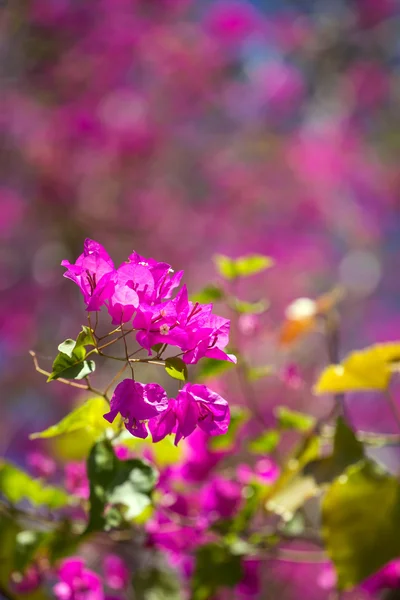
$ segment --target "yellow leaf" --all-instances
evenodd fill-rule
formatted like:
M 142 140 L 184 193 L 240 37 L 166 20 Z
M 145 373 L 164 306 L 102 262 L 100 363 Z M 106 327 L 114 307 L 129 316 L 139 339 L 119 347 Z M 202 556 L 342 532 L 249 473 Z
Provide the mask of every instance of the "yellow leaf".
M 400 360 L 400 342 L 377 344 L 369 347 L 363 350 L 351 353 L 341 364 L 328 366 L 322 373 L 314 388 L 315 394 L 324 394 L 329 393 L 333 394 L 351 391 L 376 390 L 384 390 L 388 387 L 392 373 L 394 369 L 392 364 Z

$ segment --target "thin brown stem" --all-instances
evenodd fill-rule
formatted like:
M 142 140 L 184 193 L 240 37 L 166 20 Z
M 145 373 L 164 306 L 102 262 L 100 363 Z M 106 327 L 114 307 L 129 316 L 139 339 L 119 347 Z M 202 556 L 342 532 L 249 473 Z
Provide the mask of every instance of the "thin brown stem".
M 77 383 L 63 378 L 57 378 L 55 381 L 59 382 L 66 385 L 94 393 L 98 395 L 103 396 L 102 392 L 92 387 L 88 378 L 86 376 L 86 385 Z M 37 357 L 34 351 L 28 351 L 32 357 L 34 365 L 36 371 L 48 377 L 52 374 L 51 373 L 41 368 L 38 363 Z M 107 400 L 109 399 L 104 396 Z
M 126 337 L 127 336 L 123 335 L 123 342 L 125 351 L 125 355 L 127 363 L 129 365 L 131 372 L 131 376 L 133 380 L 135 379 L 133 366 L 132 363 L 129 358 L 128 346 L 127 345 Z M 121 332 L 124 333 L 122 321 L 121 324 Z
M 97 349 L 99 351 L 123 339 L 133 331 L 135 331 L 132 329 L 128 331 L 123 333 L 122 335 L 112 340 L 101 346 L 98 346 Z
M 87 385 L 75 383 L 75 382 L 62 378 L 57 378 L 56 381 L 70 386 L 85 390 L 90 390 L 90 389 Z M 35 352 L 31 350 L 29 352 L 33 359 L 34 366 L 36 371 L 48 377 L 52 374 L 51 373 L 43 369 L 39 366 L 37 358 Z
M 121 376 L 127 367 L 129 363 L 125 363 L 122 367 L 112 379 L 104 391 L 104 395 L 107 395 L 107 393 L 112 386 L 115 381 Z

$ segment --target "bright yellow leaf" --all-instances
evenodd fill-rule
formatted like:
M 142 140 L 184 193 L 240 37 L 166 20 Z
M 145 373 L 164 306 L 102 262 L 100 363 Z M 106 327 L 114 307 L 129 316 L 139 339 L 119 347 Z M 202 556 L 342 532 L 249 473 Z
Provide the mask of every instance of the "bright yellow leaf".
M 334 394 L 352 391 L 375 390 L 385 390 L 389 385 L 392 373 L 394 370 L 394 364 L 400 360 L 400 342 L 392 342 L 394 343 L 378 344 L 374 345 L 362 350 L 351 353 L 341 364 L 328 366 L 322 373 L 314 388 L 315 394 L 325 394 L 329 393 Z

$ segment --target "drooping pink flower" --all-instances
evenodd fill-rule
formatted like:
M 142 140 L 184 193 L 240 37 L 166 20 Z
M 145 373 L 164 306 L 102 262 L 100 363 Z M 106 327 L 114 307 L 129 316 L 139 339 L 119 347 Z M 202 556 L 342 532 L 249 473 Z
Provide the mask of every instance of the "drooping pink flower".
M 88 311 L 98 311 L 114 291 L 114 284 L 112 280 L 112 276 L 115 271 L 113 262 L 104 248 L 98 243 L 87 238 L 84 243 L 84 251 L 72 265 L 68 260 L 63 260 L 61 264 L 68 269 L 63 276 L 75 282 L 81 288 Z
M 103 416 L 111 424 L 119 413 L 124 419 L 126 429 L 134 436 L 142 438 L 146 438 L 148 433 L 144 422 L 157 416 L 168 409 L 168 400 L 165 392 L 161 386 L 155 383 L 144 384 L 128 379 L 124 379 L 115 389 L 110 404 L 110 411 Z
M 86 568 L 83 558 L 78 557 L 70 557 L 62 562 L 58 573 L 60 581 L 54 585 L 53 590 L 58 600 L 103 600 L 104 596 L 102 584 L 100 577 L 94 572 Z
M 129 570 L 125 562 L 121 558 L 121 557 L 115 554 L 109 554 L 103 559 L 104 576 L 106 585 L 115 590 L 122 590 L 126 588 L 129 582 L 130 574 Z
M 230 413 L 227 401 L 204 385 L 187 383 L 179 392 L 177 398 L 169 401 L 168 409 L 156 419 L 149 421 L 149 427 L 155 442 L 162 439 L 169 433 L 176 432 L 175 445 L 183 438 L 188 437 L 198 426 L 209 435 L 219 435 L 227 432 L 230 419 Z

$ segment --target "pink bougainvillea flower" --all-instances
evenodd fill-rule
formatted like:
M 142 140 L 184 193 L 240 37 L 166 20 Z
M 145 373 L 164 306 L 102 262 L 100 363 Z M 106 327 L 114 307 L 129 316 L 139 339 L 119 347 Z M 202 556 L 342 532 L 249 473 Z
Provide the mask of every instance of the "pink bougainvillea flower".
M 58 573 L 60 581 L 52 588 L 58 600 L 103 600 L 104 596 L 102 584 L 100 577 L 94 572 L 86 568 L 83 558 L 78 557 L 70 557 L 62 562 Z
M 169 433 L 176 432 L 175 445 L 183 438 L 188 437 L 198 426 L 209 435 L 219 435 L 227 432 L 230 419 L 230 413 L 227 401 L 204 385 L 187 383 L 179 392 L 177 398 L 169 401 L 167 411 L 156 419 L 150 421 L 149 426 L 155 442 L 164 438 Z
M 125 562 L 116 554 L 109 554 L 103 559 L 104 576 L 106 585 L 115 590 L 123 590 L 128 586 L 130 577 L 130 572 Z
M 238 510 L 242 499 L 241 490 L 241 485 L 237 482 L 226 479 L 220 476 L 215 476 L 210 482 L 205 485 L 202 492 L 202 506 L 203 510 L 211 521 L 219 518 L 226 519 L 232 517 Z
M 367 578 L 360 586 L 362 589 L 371 594 L 376 594 L 385 589 L 396 589 L 400 587 L 400 559 L 396 559 L 388 563 L 376 573 Z
M 148 433 L 144 422 L 157 416 L 168 408 L 168 400 L 165 392 L 161 386 L 155 383 L 143 384 L 129 379 L 125 379 L 116 387 L 110 403 L 110 411 L 103 416 L 111 424 L 119 413 L 124 419 L 126 429 L 134 436 L 142 438 L 146 438 Z
M 84 499 L 88 499 L 90 494 L 89 483 L 87 475 L 86 466 L 85 462 L 70 462 L 65 465 L 65 485 L 68 492 Z
M 248 598 L 259 597 L 261 589 L 261 579 L 260 575 L 261 559 L 254 557 L 251 557 L 242 559 L 242 569 L 243 575 L 242 579 L 235 589 L 238 592 L 239 598 Z
M 147 259 L 134 252 L 129 257 L 129 264 L 145 267 L 151 275 L 154 283 L 152 290 L 146 290 L 146 298 L 141 298 L 141 300 L 146 300 L 153 303 L 159 302 L 162 300 L 170 298 L 173 290 L 179 286 L 183 274 L 183 270 L 175 273 L 169 264 L 165 263 L 159 262 L 151 258 Z
M 260 460 L 252 467 L 246 464 L 239 464 L 237 468 L 237 477 L 240 482 L 245 485 L 255 481 L 265 485 L 271 485 L 276 481 L 279 476 L 280 472 L 278 465 L 270 458 L 264 458 Z
M 32 469 L 34 476 L 38 477 L 47 478 L 51 477 L 55 473 L 56 469 L 56 462 L 50 457 L 46 455 L 39 451 L 28 452 L 27 459 L 27 465 Z
M 177 467 L 176 471 L 179 476 L 186 481 L 191 482 L 201 482 L 207 479 L 218 464 L 229 452 L 226 450 L 215 450 L 209 447 L 209 436 L 202 430 L 197 428 L 186 441 L 184 449 L 185 455 L 185 459 L 183 463 Z
M 186 286 L 183 286 L 175 298 L 169 302 L 154 306 L 144 305 L 140 307 L 133 323 L 133 327 L 139 331 L 136 338 L 139 344 L 150 351 L 151 347 L 159 343 L 166 343 L 178 347 L 183 350 L 183 361 L 190 364 L 197 363 L 200 358 L 206 357 L 236 362 L 236 356 L 223 352 L 229 340 L 230 320 L 212 314 L 212 304 L 203 304 L 189 302 Z
M 24 573 L 16 572 L 12 572 L 10 579 L 10 586 L 13 591 L 17 594 L 27 594 L 37 589 L 42 582 L 42 577 L 39 569 L 36 564 L 33 563 L 27 567 Z
M 87 238 L 84 243 L 84 251 L 72 265 L 68 260 L 63 260 L 61 264 L 68 269 L 63 276 L 75 282 L 81 288 L 88 311 L 99 311 L 101 307 L 114 291 L 114 284 L 112 280 L 112 276 L 115 271 L 113 262 L 104 248 L 98 243 Z
M 282 368 L 279 375 L 282 381 L 289 387 L 293 389 L 300 389 L 304 385 L 304 381 L 299 369 L 298 365 L 294 363 L 289 363 Z

